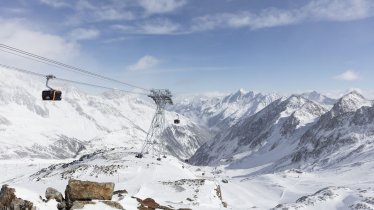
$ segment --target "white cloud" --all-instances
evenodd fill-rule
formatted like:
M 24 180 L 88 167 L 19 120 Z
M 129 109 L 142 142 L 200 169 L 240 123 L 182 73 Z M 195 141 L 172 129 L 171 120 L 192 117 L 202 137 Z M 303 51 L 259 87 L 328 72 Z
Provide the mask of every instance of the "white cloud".
M 81 47 L 79 43 L 62 36 L 54 34 L 44 30 L 41 30 L 39 25 L 35 24 L 26 20 L 12 19 L 4 19 L 0 18 L 0 43 L 7 45 L 58 61 L 74 66 L 86 69 L 86 70 L 100 74 L 109 74 L 106 72 L 101 72 L 100 63 L 89 55 L 81 51 Z M 88 83 L 94 84 L 98 83 L 97 79 L 70 71 L 65 71 L 61 68 L 57 68 L 53 66 L 38 62 L 1 51 L 0 52 L 0 63 L 6 65 L 12 66 L 43 74 L 52 74 L 59 78 L 63 78 L 75 80 L 83 80 Z M 39 78 L 42 85 L 45 81 L 41 78 Z M 103 81 L 102 81 L 104 86 L 109 86 Z M 92 90 L 88 88 L 87 90 Z
M 374 1 L 370 0 L 314 0 L 304 7 L 303 10 L 304 12 L 309 13 L 310 16 L 318 20 L 343 21 L 348 21 L 366 18 L 374 15 Z
M 144 22 L 134 25 L 122 25 L 116 24 L 118 25 L 113 25 L 112 28 L 120 30 L 123 32 L 133 34 L 150 34 L 154 35 L 167 34 L 175 34 L 180 33 L 179 29 L 181 29 L 180 25 L 171 21 L 167 19 L 153 19 L 155 20 L 145 21 Z
M 335 77 L 334 78 L 338 80 L 348 81 L 352 81 L 360 79 L 359 75 L 354 71 L 352 70 L 348 70 L 342 73 L 343 74 L 338 75 Z
M 69 37 L 73 40 L 87 40 L 94 39 L 98 37 L 99 37 L 100 33 L 101 32 L 96 29 L 92 29 L 78 28 L 70 32 Z
M 252 29 L 257 29 L 277 26 L 294 24 L 300 22 L 301 18 L 292 14 L 292 12 L 278 10 L 276 9 L 269 9 L 271 10 L 266 10 L 259 14 L 254 14 L 249 12 L 231 13 L 227 13 L 212 15 L 208 15 L 196 18 L 193 21 L 192 31 L 199 31 L 212 30 L 218 28 L 237 28 L 248 27 Z
M 109 0 L 107 1 L 98 1 L 78 0 L 80 1 L 75 1 L 68 7 L 75 12 L 66 19 L 64 24 L 71 25 L 80 25 L 84 23 L 90 23 L 106 21 L 135 20 L 135 15 L 128 6 L 128 1 Z M 53 0 L 46 0 L 51 1 Z
M 57 8 L 70 7 L 70 5 L 64 0 L 40 0 L 40 2 L 49 6 Z
M 245 11 L 234 13 L 223 13 L 198 17 L 193 19 L 192 31 L 201 31 L 210 30 L 218 28 L 237 28 L 248 27 L 252 29 L 256 29 L 279 26 L 295 24 L 308 21 L 349 21 L 367 18 L 374 16 L 374 0 L 313 0 L 306 5 L 300 8 L 289 10 L 278 9 L 274 8 L 266 9 L 256 13 Z
M 139 4 L 144 8 L 146 12 L 150 14 L 154 14 L 167 13 L 172 12 L 180 8 L 186 4 L 186 0 L 139 0 Z
M 157 19 L 159 20 L 155 20 L 148 22 L 147 22 L 141 25 L 141 30 L 146 34 L 171 34 L 175 33 L 179 29 L 179 25 L 168 20 L 164 19 Z
M 0 43 L 6 44 L 11 46 L 29 51 L 34 53 L 53 58 L 59 58 L 59 60 L 66 61 L 70 60 L 80 54 L 79 46 L 77 43 L 69 41 L 60 36 L 51 34 L 41 31 L 37 30 L 38 27 L 20 20 L 10 19 L 0 19 L 0 28 L 3 30 L 0 30 Z
M 156 58 L 150 55 L 146 55 L 141 58 L 134 64 L 129 66 L 128 69 L 128 70 L 133 71 L 141 71 L 145 70 L 150 69 L 158 65 L 159 64 L 159 60 Z

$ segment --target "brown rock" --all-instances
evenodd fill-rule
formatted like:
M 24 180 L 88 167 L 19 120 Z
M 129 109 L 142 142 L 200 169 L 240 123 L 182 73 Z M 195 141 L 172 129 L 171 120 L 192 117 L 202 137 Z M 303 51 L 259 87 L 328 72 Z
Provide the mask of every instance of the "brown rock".
M 54 199 L 58 202 L 60 203 L 61 202 L 64 200 L 63 196 L 60 192 L 53 188 L 50 187 L 46 189 L 45 196 L 46 197 L 48 201 L 52 199 Z
M 13 209 L 16 210 L 32 210 L 33 208 L 33 203 L 29 201 L 18 198 L 16 198 L 11 202 L 10 207 L 11 210 Z
M 13 188 L 9 188 L 9 186 L 7 185 L 3 185 L 0 192 L 0 202 L 3 206 L 8 207 L 9 207 L 11 203 L 16 197 L 15 193 L 15 189 Z
M 114 183 L 101 183 L 85 181 L 74 180 L 70 180 L 66 188 L 65 193 L 66 198 L 69 198 L 70 201 L 76 201 L 103 200 L 111 200 L 114 188 Z
M 64 201 L 60 203 L 58 203 L 57 208 L 59 210 L 66 210 L 67 208 L 66 202 Z
M 15 195 L 15 189 L 13 188 L 9 188 L 9 186 L 7 185 L 3 185 L 0 192 L 0 207 L 1 209 L 20 210 L 32 210 L 36 208 L 33 208 L 33 203 L 29 201 L 18 198 Z
M 160 206 L 157 202 L 156 203 L 154 199 L 150 198 L 148 198 L 144 199 L 141 203 L 142 205 L 150 208 L 155 209 L 159 207 Z

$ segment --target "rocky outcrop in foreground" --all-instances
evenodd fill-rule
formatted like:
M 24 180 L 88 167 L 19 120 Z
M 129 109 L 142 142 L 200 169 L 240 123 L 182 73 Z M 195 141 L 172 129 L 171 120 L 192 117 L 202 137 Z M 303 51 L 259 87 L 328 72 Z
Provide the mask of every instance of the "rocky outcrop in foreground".
M 0 209 L 3 210 L 35 210 L 35 207 L 33 207 L 33 203 L 29 201 L 21 199 L 22 198 L 17 198 L 15 194 L 15 189 L 13 188 L 11 188 L 7 185 L 3 185 L 0 192 Z
M 100 183 L 96 182 L 73 180 L 69 180 L 69 181 L 65 191 L 65 199 L 62 194 L 55 189 L 51 188 L 47 188 L 46 195 L 47 201 L 54 199 L 58 202 L 57 208 L 60 210 L 67 210 L 82 209 L 86 205 L 94 205 L 98 203 L 102 203 L 116 209 L 125 209 L 119 203 L 111 200 L 113 195 L 114 187 L 114 183 Z
M 114 183 L 101 183 L 85 181 L 74 180 L 70 180 L 66 188 L 65 193 L 65 198 L 67 205 L 68 206 L 72 206 L 74 201 L 81 201 L 102 200 L 111 200 L 112 198 L 113 193 L 114 189 Z
M 112 209 L 117 209 L 124 210 L 124 207 L 116 201 L 112 201 L 112 197 L 115 196 L 122 197 L 127 194 L 127 190 L 120 190 L 114 191 L 115 183 L 102 183 L 86 181 L 75 180 L 71 179 L 65 189 L 65 198 L 62 193 L 55 189 L 50 187 L 47 188 L 45 194 L 45 199 L 41 198 L 44 202 L 48 202 L 51 200 L 56 200 L 58 204 L 57 205 L 57 210 L 75 210 L 86 208 L 90 205 L 104 204 Z M 2 186 L 0 194 L 0 210 L 36 210 L 32 202 L 25 200 L 16 197 L 14 188 L 10 188 L 7 184 Z M 163 206 L 158 203 L 152 198 L 147 198 L 143 199 L 132 197 L 132 198 L 137 200 L 139 210 L 153 210 L 157 209 L 168 210 L 176 209 L 171 206 Z M 190 209 L 182 209 L 186 210 Z

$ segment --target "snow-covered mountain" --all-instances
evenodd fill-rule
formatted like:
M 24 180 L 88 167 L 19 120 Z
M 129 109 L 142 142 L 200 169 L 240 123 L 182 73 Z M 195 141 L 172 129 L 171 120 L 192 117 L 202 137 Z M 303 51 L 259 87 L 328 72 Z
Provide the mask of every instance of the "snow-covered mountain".
M 325 114 L 301 137 L 298 150 L 293 156 L 292 162 L 302 165 L 317 165 L 321 167 L 326 167 L 337 164 L 350 163 L 364 161 L 365 158 L 374 157 L 373 153 L 374 149 L 373 145 L 374 141 L 374 108 L 371 101 L 367 100 L 360 94 L 354 91 L 339 99 L 330 111 Z
M 0 165 L 2 169 L 1 184 L 8 184 L 16 189 L 17 196 L 32 201 L 39 210 L 58 209 L 55 201 L 44 202 L 40 197 L 47 187 L 53 187 L 62 192 L 69 179 L 76 179 L 115 183 L 115 189 L 129 192 L 120 196 L 113 196 L 113 200 L 120 203 L 127 209 L 138 209 L 139 204 L 136 198 L 152 198 L 160 204 L 172 209 L 183 208 L 208 210 L 225 208 L 232 209 L 367 209 L 374 208 L 372 200 L 374 194 L 372 172 L 374 164 L 373 138 L 374 128 L 374 109 L 371 103 L 355 91 L 332 103 L 330 99 L 316 92 L 287 96 L 240 91 L 227 96 L 199 97 L 184 101 L 169 109 L 180 113 L 181 125 L 172 125 L 176 112 L 167 112 L 166 119 L 169 124 L 163 136 L 169 153 L 173 155 L 158 161 L 149 154 L 141 159 L 134 158 L 142 144 L 154 113 L 153 101 L 138 96 L 119 92 L 109 92 L 102 94 L 89 94 L 62 84 L 63 102 L 42 102 L 39 96 L 45 81 L 1 71 L 0 78 Z M 184 162 L 192 155 L 188 163 Z M 91 209 L 90 205 L 82 209 Z
M 227 95 L 213 96 L 202 96 L 198 95 L 195 97 L 189 97 L 184 99 L 179 98 L 178 103 L 170 109 L 191 119 L 198 123 L 206 126 L 213 130 L 222 130 L 235 124 L 243 119 L 251 116 L 258 112 L 276 100 L 283 97 L 290 97 L 275 93 L 271 93 L 267 94 L 263 93 L 257 93 L 253 91 L 246 91 L 243 89 L 239 89 L 238 91 Z M 304 98 L 323 106 L 327 109 L 329 109 L 335 104 L 336 100 L 328 97 L 315 91 L 298 94 Z
M 305 98 L 320 104 L 326 106 L 327 108 L 331 108 L 337 101 L 337 100 L 328 97 L 322 94 L 317 92 L 318 91 L 314 91 L 310 92 L 302 93 L 301 96 Z
M 289 168 L 329 168 L 349 164 L 358 164 L 374 158 L 373 136 L 374 130 L 374 109 L 372 101 L 366 99 L 358 93 L 354 91 L 337 100 L 330 110 L 326 109 L 326 104 L 320 104 L 305 98 L 300 95 L 293 95 L 286 99 L 278 99 L 262 110 L 250 117 L 242 118 L 239 122 L 217 134 L 212 140 L 204 144 L 191 158 L 191 162 L 198 165 L 225 165 L 233 169 L 238 168 L 245 169 L 249 168 L 262 167 L 261 173 L 273 172 Z
M 151 100 L 134 95 L 116 91 L 107 92 L 103 94 L 88 94 L 64 84 L 58 84 L 63 92 L 63 100 L 58 102 L 41 101 L 41 91 L 45 89 L 43 79 L 31 78 L 25 75 L 1 70 L 0 79 L 0 145 L 0 158 L 5 159 L 29 157 L 40 158 L 67 158 L 74 157 L 80 153 L 90 151 L 111 145 L 118 146 L 125 146 L 129 142 L 140 142 L 144 140 L 154 113 L 155 108 Z M 192 155 L 197 148 L 206 140 L 207 135 L 197 135 L 205 132 L 203 128 L 182 116 L 180 125 L 169 127 L 169 136 L 171 140 L 168 147 L 182 158 L 186 158 Z M 113 133 L 121 137 L 120 142 L 107 142 L 103 144 L 97 141 Z M 172 124 L 175 113 L 166 112 L 167 124 Z
M 215 136 L 215 138 L 202 146 L 190 160 L 197 164 L 216 164 L 220 162 L 224 164 L 231 163 L 231 167 L 247 167 L 259 165 L 275 161 L 293 151 L 298 144 L 298 140 L 314 121 L 327 111 L 324 107 L 314 102 L 297 95 L 294 95 L 286 99 L 282 98 L 275 101 L 265 108 L 252 116 L 242 119 L 236 124 Z
M 170 109 L 190 118 L 214 130 L 224 129 L 233 125 L 238 122 L 241 118 L 250 116 L 258 112 L 277 99 L 281 97 L 279 94 L 266 94 L 251 92 L 253 91 L 248 92 L 241 89 L 236 92 L 223 97 L 199 97 L 183 100 Z

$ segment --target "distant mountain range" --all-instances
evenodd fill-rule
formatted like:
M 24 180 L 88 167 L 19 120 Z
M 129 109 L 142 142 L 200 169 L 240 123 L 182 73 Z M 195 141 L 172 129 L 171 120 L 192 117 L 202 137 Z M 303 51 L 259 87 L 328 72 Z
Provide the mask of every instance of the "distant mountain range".
M 227 127 L 221 131 L 210 141 L 199 148 L 191 160 L 196 165 L 227 165 L 231 168 L 249 168 L 259 166 L 266 166 L 262 171 L 272 171 L 289 167 L 325 167 L 340 164 L 356 163 L 374 155 L 372 151 L 374 120 L 373 105 L 372 101 L 366 99 L 359 93 L 354 91 L 337 100 L 331 99 L 315 92 L 278 98 L 261 110 L 252 114 L 243 115 L 240 119 L 233 121 L 233 125 Z
M 354 91 L 337 100 L 325 96 L 317 92 L 311 92 L 286 96 L 274 93 L 266 94 L 241 90 L 225 96 L 193 97 L 179 101 L 173 106 L 169 107 L 166 113 L 168 125 L 163 136 L 167 152 L 181 159 L 189 159 L 193 163 L 199 165 L 226 165 L 232 168 L 247 168 L 266 165 L 263 170 L 275 170 L 287 167 L 325 167 L 336 164 L 351 163 L 355 161 L 361 161 L 371 154 L 374 137 L 374 109 L 371 101 L 366 99 L 359 93 Z M 43 102 L 39 96 L 44 87 L 44 82 L 19 74 L 4 72 L 0 75 L 1 82 L 0 87 L 0 155 L 0 159 L 31 158 L 63 159 L 74 157 L 100 149 L 112 147 L 141 147 L 155 110 L 152 101 L 135 95 L 113 91 L 95 95 L 85 93 L 75 88 L 63 86 L 63 102 Z M 181 125 L 172 125 L 177 112 L 181 115 Z

